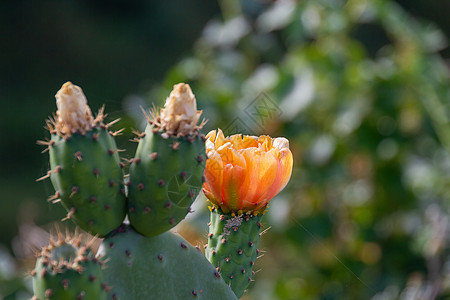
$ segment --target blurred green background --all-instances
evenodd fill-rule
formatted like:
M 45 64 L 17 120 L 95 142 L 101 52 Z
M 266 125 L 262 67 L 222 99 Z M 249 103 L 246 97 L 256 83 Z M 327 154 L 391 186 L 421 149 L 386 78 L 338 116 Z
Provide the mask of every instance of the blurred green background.
M 47 203 L 46 199 L 53 191 L 50 183 L 34 182 L 47 171 L 48 160 L 35 141 L 45 138 L 44 119 L 56 110 L 54 94 L 67 79 L 82 87 L 93 110 L 105 103 L 110 120 L 120 116 L 126 130 L 118 144 L 128 150 L 124 157 L 132 155 L 135 145 L 130 145 L 131 129 L 143 126 L 139 106 L 161 105 L 175 83 L 182 81 L 190 83 L 200 106 L 209 121 L 206 130 L 222 127 L 226 134 L 242 133 L 287 136 L 290 140 L 295 164 L 291 182 L 281 194 L 272 200 L 265 222 L 269 229 L 262 239 L 264 256 L 258 259 L 256 280 L 245 297 L 250 299 L 447 299 L 450 295 L 449 215 L 450 201 L 450 76 L 446 60 L 450 56 L 446 36 L 450 36 L 449 1 L 323 0 L 284 1 L 228 0 L 218 1 L 68 1 L 0 1 L 0 153 L 1 157 L 0 204 L 0 298 L 20 299 L 29 297 L 29 285 L 21 279 L 29 264 L 30 247 L 39 245 L 46 236 L 40 227 L 48 229 L 50 223 L 65 216 L 61 207 Z M 186 225 L 197 228 L 192 240 L 200 242 L 206 235 L 205 214 L 201 212 Z

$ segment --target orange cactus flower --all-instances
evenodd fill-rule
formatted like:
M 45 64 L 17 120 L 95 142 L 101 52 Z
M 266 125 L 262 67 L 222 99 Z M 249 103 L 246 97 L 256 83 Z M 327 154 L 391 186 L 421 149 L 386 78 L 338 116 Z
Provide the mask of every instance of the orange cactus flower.
M 255 137 L 238 134 L 225 138 L 221 129 L 212 131 L 206 136 L 206 152 L 208 157 L 204 174 L 205 181 L 203 185 L 203 192 L 214 206 L 219 208 L 225 213 L 236 213 L 240 214 L 249 212 L 255 214 L 263 213 L 269 201 L 287 185 L 292 173 L 293 157 L 289 147 L 289 141 L 285 138 L 272 138 L 268 136 Z

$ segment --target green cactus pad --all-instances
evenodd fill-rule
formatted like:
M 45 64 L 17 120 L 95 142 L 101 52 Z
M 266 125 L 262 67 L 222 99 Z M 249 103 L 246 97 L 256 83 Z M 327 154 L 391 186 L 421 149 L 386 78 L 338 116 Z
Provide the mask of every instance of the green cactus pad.
M 178 235 L 169 232 L 153 237 L 146 237 L 134 231 L 131 227 L 123 225 L 104 240 L 99 250 L 99 254 L 107 260 L 105 278 L 112 287 L 111 294 L 118 299 L 130 300 L 153 299 L 208 299 L 223 300 L 237 299 L 233 292 L 225 283 L 215 268 L 208 262 L 199 249 L 194 247 Z
M 200 136 L 176 137 L 169 136 L 161 132 L 155 132 L 152 126 L 148 125 L 145 133 L 141 134 L 140 140 L 135 157 L 130 168 L 130 179 L 128 191 L 128 214 L 131 225 L 139 232 L 146 236 L 154 236 L 162 233 L 173 227 L 185 218 L 201 187 L 204 164 L 206 158 L 204 148 L 204 138 Z
M 262 215 L 256 216 L 248 214 L 233 216 L 230 214 L 224 214 L 218 209 L 212 208 L 211 215 L 211 221 L 209 229 L 209 236 L 208 245 L 205 252 L 205 255 L 212 265 L 218 268 L 225 281 L 232 289 L 238 297 L 241 297 L 251 281 L 253 280 L 253 266 L 257 258 L 258 252 L 257 248 L 260 236 L 261 221 Z
M 108 287 L 103 281 L 103 277 L 102 268 L 103 262 L 95 257 L 91 250 L 87 247 L 79 247 L 73 244 L 71 239 L 61 242 L 53 243 L 47 247 L 44 247 L 36 263 L 36 267 L 32 272 L 34 296 L 33 299 L 37 299 L 41 300 L 48 299 L 62 300 L 83 299 L 102 300 L 107 298 L 107 293 Z
M 84 134 L 75 133 L 66 139 L 56 134 L 52 134 L 50 149 L 51 180 L 56 191 L 55 198 L 60 198 L 63 205 L 68 212 L 68 217 L 83 229 L 94 235 L 104 236 L 119 226 L 122 222 L 126 213 L 126 205 L 125 192 L 123 186 L 123 175 L 114 139 L 104 126 L 99 126 Z

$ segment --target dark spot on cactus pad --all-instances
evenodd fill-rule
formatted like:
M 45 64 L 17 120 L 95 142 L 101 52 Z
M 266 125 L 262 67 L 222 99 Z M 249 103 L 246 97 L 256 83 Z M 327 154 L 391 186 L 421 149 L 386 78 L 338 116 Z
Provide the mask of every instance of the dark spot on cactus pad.
M 125 253 L 128 258 L 131 257 L 131 252 L 128 250 L 126 250 Z
M 188 179 L 187 178 L 187 173 L 185 171 L 181 171 L 183 172 L 180 172 L 180 177 L 184 180 Z
M 136 158 L 132 161 L 136 164 L 138 164 L 142 161 L 141 160 L 140 158 Z
M 145 206 L 144 211 L 144 213 L 149 213 L 151 210 L 152 209 L 148 206 Z
M 98 168 L 94 168 L 93 170 L 93 174 L 97 176 L 99 175 L 99 169 Z
M 97 141 L 99 137 L 99 133 L 94 133 L 92 136 L 92 140 L 96 141 L 96 139 Z
M 130 187 L 132 184 L 132 182 L 131 181 L 127 181 L 126 184 L 126 186 Z
M 196 159 L 198 163 L 199 161 L 199 163 L 203 162 L 204 159 L 202 155 L 198 155 Z
M 140 191 L 144 189 L 144 184 L 143 183 L 139 183 L 137 186 L 137 189 L 140 190 Z
M 181 245 L 180 243 L 181 248 L 186 249 L 187 249 L 187 245 L 182 242 L 181 241 Z
M 157 257 L 159 261 L 162 261 L 163 259 L 163 257 L 160 253 Z
M 238 249 L 237 252 L 239 255 L 242 255 L 243 251 L 242 249 Z
M 96 276 L 92 275 L 89 276 L 89 281 L 93 282 L 97 280 Z
M 214 273 L 215 277 L 220 278 L 220 273 L 216 270 Z
M 189 190 L 188 195 L 190 198 L 194 198 L 195 196 L 195 192 L 193 190 Z
M 242 268 L 241 270 L 242 274 L 245 274 L 246 270 L 245 272 L 245 268 Z
M 169 219 L 169 223 L 172 225 L 175 225 L 176 223 L 175 219 L 173 217 Z
M 110 248 L 114 248 L 114 243 L 112 242 L 110 242 L 109 245 Z
M 83 156 L 82 152 L 78 151 L 75 153 L 74 152 L 74 157 L 80 161 L 82 160 Z
M 251 248 L 252 247 L 254 243 L 251 241 L 249 241 L 248 244 Z
M 129 207 L 129 212 L 131 213 L 135 212 L 135 207 Z
M 82 300 L 84 298 L 85 294 L 85 292 L 83 291 L 81 292 L 79 292 L 81 293 L 77 295 L 77 300 Z
M 154 152 L 149 155 L 152 160 L 154 160 L 158 158 L 158 153 L 156 152 Z
M 250 266 L 253 266 L 254 264 L 254 262 L 252 261 L 250 261 Z
M 260 229 L 262 226 L 260 222 L 258 220 L 257 225 Z
M 213 233 L 209 233 L 208 236 L 210 238 L 212 238 L 213 237 Z
M 61 283 L 64 289 L 67 290 L 69 287 L 70 283 L 69 279 L 65 278 L 67 279 L 63 279 Z
M 110 288 L 106 283 L 102 283 L 101 286 L 101 287 L 104 291 L 109 292 Z
M 103 207 L 105 207 L 105 210 L 110 210 L 111 206 L 110 208 L 110 205 L 107 204 Z
M 224 221 L 226 217 L 224 216 L 226 215 L 220 215 L 220 217 L 219 217 L 221 221 Z
M 173 204 L 169 201 L 164 204 L 165 208 L 166 208 L 170 209 L 172 205 Z
M 259 249 L 256 249 L 256 253 L 257 255 L 261 252 L 260 251 Z
M 224 238 L 221 240 L 222 244 L 225 244 L 226 243 L 226 239 Z
M 79 190 L 79 187 L 75 185 L 76 186 L 73 186 L 71 190 L 72 192 L 72 194 L 76 194 Z
M 119 297 L 115 294 L 113 294 L 112 297 L 113 300 L 117 300 L 118 298 Z
M 232 279 L 235 277 L 232 275 L 230 275 L 229 278 Z
M 110 187 L 114 187 L 115 186 L 115 182 L 113 180 L 109 180 L 108 184 Z
M 89 221 L 89 225 L 91 228 L 94 224 L 94 221 L 92 220 Z
M 108 149 L 108 153 L 109 155 L 113 155 L 115 151 L 111 149 Z
M 119 163 L 120 168 L 124 168 L 125 166 L 126 165 L 122 162 Z
M 188 214 L 189 213 L 193 212 L 191 207 L 188 207 L 187 210 Z
M 212 255 L 215 255 L 216 253 L 215 249 L 214 251 L 213 249 L 211 252 Z
M 197 294 L 195 290 L 191 290 L 193 291 L 191 292 L 194 297 L 198 296 L 197 295 Z
M 60 173 L 62 169 L 61 166 L 59 166 L 59 165 L 55 167 L 55 171 L 54 172 L 56 173 Z
M 125 191 L 122 187 L 120 190 L 120 194 L 124 195 L 125 193 Z
M 204 183 L 206 180 L 205 176 L 203 174 L 201 178 L 202 183 Z
M 203 134 L 201 135 L 200 136 L 201 139 L 204 143 L 206 140 L 206 138 L 204 134 Z
M 158 185 L 161 187 L 164 186 L 165 183 L 163 179 L 159 179 L 158 181 Z
M 45 296 L 46 298 L 50 298 L 53 294 L 53 290 L 51 289 L 47 289 L 45 292 Z

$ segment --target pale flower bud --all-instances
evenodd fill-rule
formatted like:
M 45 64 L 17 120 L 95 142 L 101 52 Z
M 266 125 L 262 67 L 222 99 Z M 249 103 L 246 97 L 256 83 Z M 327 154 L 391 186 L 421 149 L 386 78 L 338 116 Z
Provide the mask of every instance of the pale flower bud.
M 56 113 L 57 118 L 56 121 L 59 130 L 68 134 L 78 132 L 84 133 L 92 129 L 93 125 L 93 120 L 92 113 L 89 107 L 85 96 L 81 88 L 75 85 L 70 82 L 66 82 L 55 96 L 58 109 Z
M 162 128 L 165 129 L 168 134 L 175 135 L 190 135 L 198 129 L 197 123 L 202 112 L 197 110 L 197 106 L 195 97 L 189 85 L 187 84 L 182 83 L 175 85 L 175 86 L 167 99 L 163 109 L 161 109 L 160 116 L 160 123 Z

